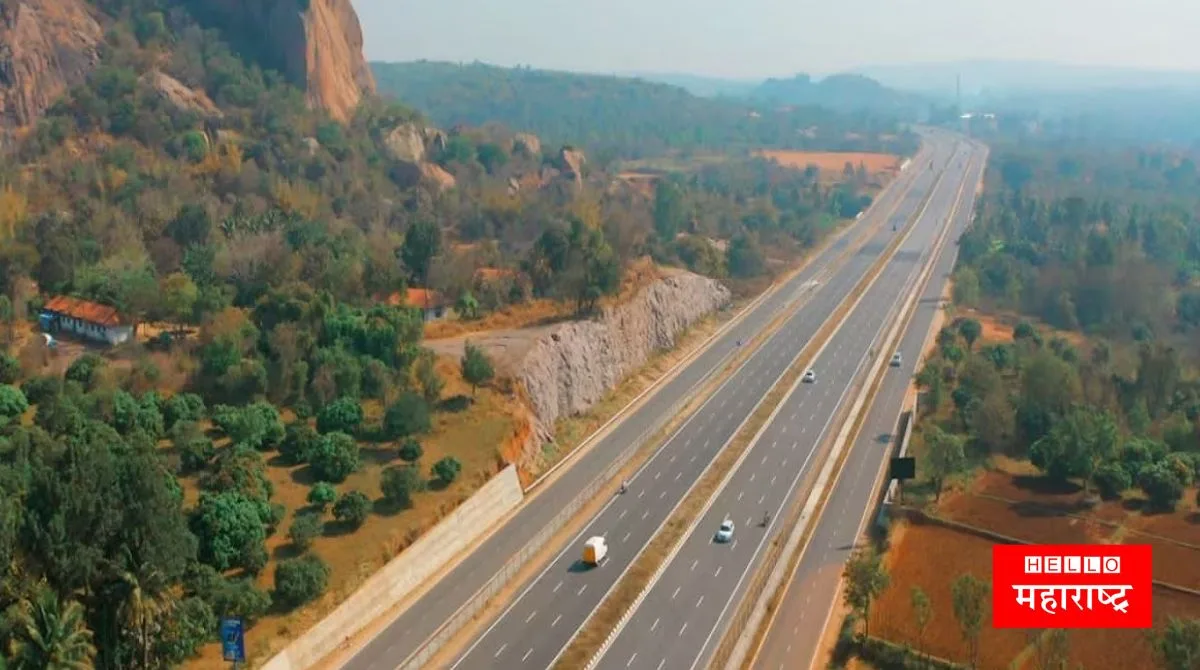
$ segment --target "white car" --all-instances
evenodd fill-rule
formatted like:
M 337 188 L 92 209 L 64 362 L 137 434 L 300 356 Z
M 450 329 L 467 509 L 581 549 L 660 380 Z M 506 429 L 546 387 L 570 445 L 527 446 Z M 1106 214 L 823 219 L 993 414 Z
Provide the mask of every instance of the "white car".
M 804 374 L 802 378 L 802 383 L 815 383 L 816 379 L 814 370 L 810 368 Z
M 890 364 L 891 367 L 900 367 L 902 363 L 902 358 L 901 353 L 896 351 L 891 359 Z
M 732 540 L 734 532 L 734 524 L 730 519 L 726 518 L 720 526 L 715 536 L 715 541 L 723 543 L 728 542 Z

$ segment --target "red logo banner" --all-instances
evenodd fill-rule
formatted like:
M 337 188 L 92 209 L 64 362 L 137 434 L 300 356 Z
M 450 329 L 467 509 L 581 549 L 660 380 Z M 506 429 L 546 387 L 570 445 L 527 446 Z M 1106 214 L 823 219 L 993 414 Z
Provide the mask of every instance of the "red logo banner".
M 995 628 L 1150 628 L 1152 624 L 1152 550 L 1150 545 L 993 545 L 992 621 Z

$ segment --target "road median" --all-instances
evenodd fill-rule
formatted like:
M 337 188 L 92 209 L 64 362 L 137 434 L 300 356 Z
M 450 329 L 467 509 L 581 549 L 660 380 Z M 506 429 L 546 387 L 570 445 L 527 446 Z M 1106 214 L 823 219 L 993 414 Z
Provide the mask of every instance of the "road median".
M 850 411 L 849 420 L 833 442 L 826 463 L 816 485 L 802 506 L 798 504 L 789 515 L 793 520 L 793 530 L 786 545 L 759 566 L 756 576 L 757 586 L 748 590 L 733 621 L 742 621 L 741 633 L 734 636 L 735 624 L 729 627 L 709 667 L 727 670 L 750 667 L 758 656 L 781 602 L 785 598 L 812 534 L 833 491 L 852 446 L 857 439 L 883 379 L 885 357 L 881 356 L 876 359 L 868 377 L 860 383 L 860 394 Z M 919 299 L 925 289 L 951 231 L 966 183 L 965 178 L 956 195 L 955 204 L 929 255 L 909 289 L 902 308 L 892 321 L 883 346 L 877 347 L 876 351 L 885 352 L 897 348 L 917 310 Z M 882 464 L 876 476 L 876 482 L 885 470 Z
M 666 414 L 668 418 L 649 429 L 633 442 L 531 541 L 515 555 L 414 653 L 397 666 L 405 670 L 450 664 L 466 642 L 474 637 L 507 606 L 518 590 L 531 579 L 611 500 L 620 482 L 641 467 L 733 374 L 742 364 L 813 296 L 815 285 L 801 288 L 778 309 L 766 326 L 740 348 L 733 351 L 714 367 L 712 372 L 698 383 L 695 391 L 682 399 Z M 819 276 L 826 276 L 840 269 L 890 217 L 913 184 L 910 178 L 901 188 L 900 194 L 885 215 L 862 232 L 857 233 L 845 250 L 827 264 Z M 817 255 L 850 231 L 846 231 L 825 243 Z M 745 307 L 734 319 L 741 319 L 750 309 Z M 798 268 L 789 274 L 790 279 L 803 268 Z
M 892 240 L 860 280 L 791 363 L 787 370 L 766 394 L 660 528 L 652 541 L 644 547 L 557 660 L 554 667 L 562 670 L 593 666 L 633 612 L 696 521 L 728 478 L 777 408 L 798 383 L 803 370 L 823 345 L 838 329 L 912 230 L 941 180 L 940 174 L 914 216 L 906 222 L 903 233 Z M 838 258 L 847 259 L 862 246 L 854 246 Z M 871 238 L 864 234 L 863 246 Z M 887 222 L 885 217 L 877 226 Z

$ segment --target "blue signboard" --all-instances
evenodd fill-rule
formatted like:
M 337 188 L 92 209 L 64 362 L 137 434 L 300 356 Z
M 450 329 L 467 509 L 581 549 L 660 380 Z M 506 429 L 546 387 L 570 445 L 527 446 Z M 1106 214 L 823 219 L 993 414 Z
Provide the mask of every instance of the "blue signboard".
M 222 617 L 220 621 L 220 635 L 224 660 L 236 663 L 245 661 L 244 630 L 242 619 L 237 617 Z

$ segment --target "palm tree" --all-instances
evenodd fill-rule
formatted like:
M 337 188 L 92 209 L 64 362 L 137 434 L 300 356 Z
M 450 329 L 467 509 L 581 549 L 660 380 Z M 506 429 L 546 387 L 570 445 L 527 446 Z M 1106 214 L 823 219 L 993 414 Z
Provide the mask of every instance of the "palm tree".
M 150 668 L 152 649 L 175 603 L 171 593 L 165 589 L 159 572 L 150 566 L 143 564 L 132 570 L 122 570 L 119 574 L 122 600 L 119 609 L 120 616 L 127 630 L 134 632 L 141 657 L 141 668 Z
M 13 632 L 11 648 L 13 666 L 18 670 L 91 670 L 96 652 L 92 633 L 87 627 L 82 606 L 76 601 L 60 601 L 56 594 L 43 582 L 32 597 L 21 600 L 11 612 L 10 624 Z

